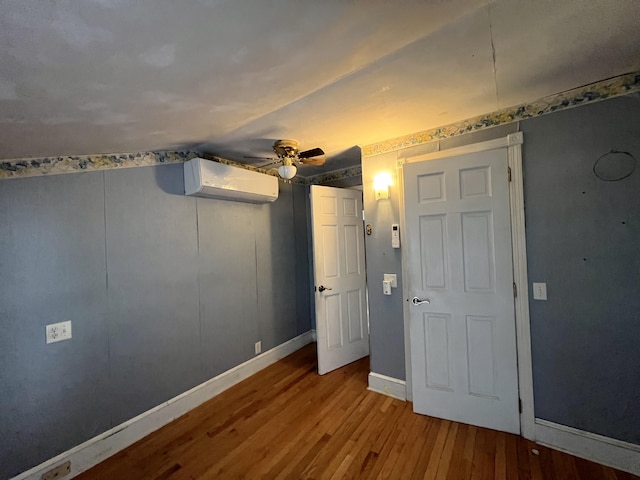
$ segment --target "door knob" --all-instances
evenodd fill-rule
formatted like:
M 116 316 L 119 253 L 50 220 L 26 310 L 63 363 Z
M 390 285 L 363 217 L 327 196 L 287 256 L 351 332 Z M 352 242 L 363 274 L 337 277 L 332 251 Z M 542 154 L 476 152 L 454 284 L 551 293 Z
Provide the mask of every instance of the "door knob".
M 329 288 L 322 285 L 321 284 L 319 288 L 318 289 L 320 293 L 321 291 L 321 293 L 326 290 L 332 290 L 332 288 Z
M 428 299 L 421 299 L 418 297 L 413 297 L 411 301 L 413 305 L 430 304 L 430 300 Z

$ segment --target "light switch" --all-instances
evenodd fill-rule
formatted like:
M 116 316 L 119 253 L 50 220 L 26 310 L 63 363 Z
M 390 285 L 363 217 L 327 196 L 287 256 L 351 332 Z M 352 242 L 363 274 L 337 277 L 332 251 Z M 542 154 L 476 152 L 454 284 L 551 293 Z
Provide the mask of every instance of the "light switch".
M 385 273 L 384 275 L 384 279 L 382 280 L 391 282 L 391 287 L 393 288 L 397 288 L 397 274 L 389 274 Z
M 383 294 L 386 295 L 390 295 L 392 294 L 391 287 L 391 282 L 389 281 L 383 281 Z
M 534 282 L 533 285 L 533 296 L 534 300 L 547 300 L 547 292 L 546 283 L 538 283 Z

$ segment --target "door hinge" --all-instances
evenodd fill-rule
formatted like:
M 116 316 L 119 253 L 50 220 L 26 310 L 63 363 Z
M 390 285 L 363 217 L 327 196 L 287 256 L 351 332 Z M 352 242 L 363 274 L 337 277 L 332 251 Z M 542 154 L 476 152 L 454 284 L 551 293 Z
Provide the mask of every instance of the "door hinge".
M 517 286 L 514 282 L 513 284 L 513 296 L 516 297 L 517 297 Z
M 512 172 L 511 167 L 508 167 L 508 181 L 511 182 L 512 180 Z
M 522 405 L 522 401 L 519 397 L 518 401 L 519 411 L 519 413 L 522 413 L 523 409 Z

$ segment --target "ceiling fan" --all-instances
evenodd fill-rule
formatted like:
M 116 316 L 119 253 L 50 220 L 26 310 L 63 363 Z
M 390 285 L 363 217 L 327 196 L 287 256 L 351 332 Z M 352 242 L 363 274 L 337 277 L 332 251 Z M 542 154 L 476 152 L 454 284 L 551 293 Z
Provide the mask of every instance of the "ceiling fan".
M 299 142 L 295 140 L 285 139 L 283 140 L 277 140 L 273 145 L 273 150 L 277 158 L 264 158 L 274 161 L 260 167 L 264 168 L 274 164 L 281 163 L 281 165 L 278 169 L 278 174 L 285 179 L 291 179 L 297 174 L 297 165 L 305 165 L 320 166 L 325 163 L 324 152 L 321 148 L 315 148 L 300 152 L 299 149 Z M 265 157 L 249 157 L 245 156 L 244 158 L 263 158 Z

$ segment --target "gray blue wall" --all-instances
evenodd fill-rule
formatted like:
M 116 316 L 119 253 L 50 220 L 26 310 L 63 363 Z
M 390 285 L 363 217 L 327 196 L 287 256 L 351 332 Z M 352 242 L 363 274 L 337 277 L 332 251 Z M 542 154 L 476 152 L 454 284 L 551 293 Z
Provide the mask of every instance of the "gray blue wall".
M 640 96 L 633 95 L 525 121 L 522 126 L 525 141 L 523 145 L 528 268 L 530 282 L 547 282 L 548 301 L 530 300 L 535 407 L 536 417 L 640 445 L 640 244 L 640 164 L 630 177 L 618 182 L 604 182 L 594 175 L 592 168 L 597 158 L 613 149 L 632 152 L 640 162 Z
M 374 176 L 382 170 L 394 174 L 397 151 L 382 155 L 363 159 L 363 169 L 362 178 L 365 215 L 365 224 L 373 226 L 371 235 L 365 235 L 365 241 L 370 337 L 370 367 L 371 371 L 399 379 L 405 379 L 402 280 L 401 275 L 402 269 L 401 250 L 391 248 L 391 224 L 400 222 L 398 196 L 398 179 L 394 178 L 390 191 L 390 199 L 375 201 L 373 189 Z M 393 295 L 385 297 L 382 293 L 383 273 L 398 273 L 398 288 L 393 290 Z
M 182 165 L 159 166 L 0 181 L 0 328 L 0 478 L 6 478 L 34 466 L 253 357 L 255 341 L 261 340 L 263 352 L 311 329 L 311 323 L 306 201 L 307 187 L 280 183 L 280 197 L 274 204 L 258 205 L 183 196 Z M 45 324 L 72 320 L 74 337 L 69 341 L 45 345 Z
M 632 176 L 620 182 L 604 182 L 593 176 L 592 167 L 597 158 L 613 149 L 631 151 L 640 161 L 640 96 L 632 95 L 580 107 L 441 141 L 441 149 L 502 137 L 518 128 L 524 132 L 523 156 L 529 281 L 547 282 L 548 301 L 530 301 L 535 405 L 536 417 L 640 445 L 640 347 L 640 254 L 640 164 Z M 375 201 L 373 194 L 373 177 L 382 170 L 395 174 L 396 160 L 434 151 L 436 144 L 426 144 L 362 160 L 366 223 L 373 225 L 373 234 L 365 239 L 369 287 L 372 371 L 400 379 L 405 379 L 403 314 L 400 290 L 390 297 L 381 295 L 382 273 L 402 273 L 400 253 L 390 248 L 391 223 L 399 223 L 398 184 L 395 177 L 390 200 Z

